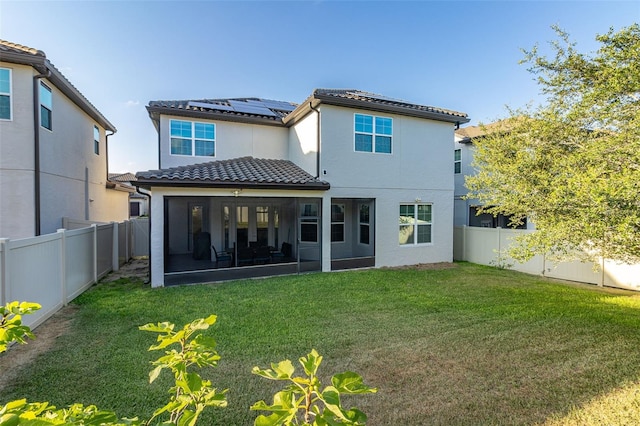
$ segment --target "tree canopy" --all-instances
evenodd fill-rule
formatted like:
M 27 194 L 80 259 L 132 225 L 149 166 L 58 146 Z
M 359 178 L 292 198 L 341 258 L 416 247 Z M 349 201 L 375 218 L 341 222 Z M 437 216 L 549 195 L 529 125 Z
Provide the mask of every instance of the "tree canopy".
M 525 260 L 536 254 L 549 253 L 558 258 L 578 258 L 595 260 L 601 257 L 632 263 L 640 260 L 640 26 L 635 24 L 615 32 L 612 27 L 607 34 L 596 36 L 600 48 L 591 54 L 581 54 L 565 32 L 554 26 L 558 39 L 550 44 L 555 55 L 544 56 L 536 46 L 525 54 L 523 61 L 537 80 L 545 99 L 541 106 L 510 109 L 508 118 L 487 129 L 485 136 L 475 140 L 474 166 L 478 174 L 467 177 L 468 197 L 478 199 L 487 213 L 511 215 L 515 224 L 526 218 L 534 223 L 537 231 L 522 237 L 510 253 L 516 259 Z

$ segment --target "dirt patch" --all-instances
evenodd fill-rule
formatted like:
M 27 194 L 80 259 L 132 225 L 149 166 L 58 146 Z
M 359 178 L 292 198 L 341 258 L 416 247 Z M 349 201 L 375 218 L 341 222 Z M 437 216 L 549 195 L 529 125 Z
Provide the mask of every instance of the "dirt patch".
M 120 267 L 118 271 L 113 271 L 99 281 L 101 282 L 111 282 L 123 278 L 140 279 L 145 284 L 149 283 L 149 260 L 145 256 L 140 258 L 134 258 L 129 262 Z
M 441 270 L 457 268 L 458 267 L 455 263 L 447 262 L 441 262 L 437 263 L 423 263 L 419 264 L 402 266 L 392 267 L 385 267 L 381 269 L 396 270 L 408 270 L 412 269 L 417 270 Z
M 34 330 L 35 340 L 29 339 L 27 344 L 14 344 L 4 353 L 0 355 L 0 375 L 2 379 L 0 382 L 0 393 L 3 389 L 5 384 L 9 383 L 19 376 L 21 369 L 29 365 L 37 356 L 48 351 L 55 343 L 56 339 L 64 335 L 68 330 L 72 324 L 79 308 L 74 305 L 67 305 L 48 319 Z

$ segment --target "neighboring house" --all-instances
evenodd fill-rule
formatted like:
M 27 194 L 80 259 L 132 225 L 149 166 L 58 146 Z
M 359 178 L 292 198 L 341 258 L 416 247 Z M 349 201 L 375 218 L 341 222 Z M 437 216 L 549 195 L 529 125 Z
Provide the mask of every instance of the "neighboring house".
M 489 132 L 498 130 L 505 125 L 503 120 L 482 126 L 469 126 L 455 130 L 454 149 L 454 179 L 455 183 L 454 198 L 454 226 L 469 226 L 495 228 L 500 227 L 504 228 L 509 227 L 509 217 L 501 214 L 495 217 L 486 213 L 478 214 L 478 209 L 482 205 L 478 199 L 465 199 L 468 191 L 465 185 L 465 177 L 473 175 L 475 171 L 472 165 L 474 154 L 474 142 L 483 137 Z M 517 229 L 533 228 L 525 219 L 525 223 L 517 227 Z
M 147 216 L 149 211 L 149 196 L 141 194 L 135 191 L 135 189 L 131 183 L 137 180 L 134 174 L 130 173 L 109 173 L 109 181 L 118 183 L 131 189 L 132 192 L 129 193 L 129 218 L 134 218 L 142 216 Z
M 154 287 L 172 283 L 205 281 L 316 270 L 328 271 L 347 268 L 395 266 L 452 261 L 453 193 L 454 188 L 450 149 L 456 127 L 469 121 L 465 113 L 410 103 L 362 91 L 317 89 L 301 104 L 253 98 L 151 101 L 147 108 L 159 135 L 159 170 L 137 173 L 134 185 L 151 191 L 151 282 Z M 261 250 L 270 247 L 266 254 Z
M 62 227 L 62 218 L 107 222 L 127 219 L 127 192 L 107 181 L 107 138 L 117 130 L 49 61 L 42 51 L 6 41 L 0 39 L 0 238 L 22 238 L 55 232 Z

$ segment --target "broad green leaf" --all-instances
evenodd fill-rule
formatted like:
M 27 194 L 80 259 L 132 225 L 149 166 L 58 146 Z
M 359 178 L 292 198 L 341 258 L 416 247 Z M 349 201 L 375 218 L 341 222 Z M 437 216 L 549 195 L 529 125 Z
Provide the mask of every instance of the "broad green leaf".
M 321 395 L 321 400 L 325 403 L 325 407 L 335 416 L 342 420 L 347 420 L 346 413 L 342 410 L 340 402 L 340 393 L 335 387 L 329 386 L 324 389 Z
M 163 366 L 158 366 L 152 370 L 151 371 L 149 374 L 149 383 L 153 383 L 156 380 L 163 368 Z
M 308 354 L 306 358 L 302 356 L 299 360 L 302 365 L 304 369 L 306 374 L 310 376 L 318 374 L 316 373 L 322 361 L 323 357 L 319 355 L 315 349 L 311 349 L 313 350 Z
M 332 377 L 332 384 L 339 392 L 353 394 L 376 393 L 378 389 L 372 388 L 364 384 L 361 376 L 353 372 L 348 371 L 343 373 L 337 374 Z

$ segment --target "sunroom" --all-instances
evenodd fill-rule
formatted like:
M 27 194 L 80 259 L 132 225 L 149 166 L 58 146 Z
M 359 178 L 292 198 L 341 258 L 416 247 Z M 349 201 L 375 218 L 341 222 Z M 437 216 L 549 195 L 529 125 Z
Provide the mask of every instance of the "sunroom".
M 291 162 L 284 160 L 268 160 L 245 157 L 237 159 L 218 161 L 189 166 L 138 173 L 136 186 L 151 191 L 151 286 L 159 286 L 286 274 L 322 270 L 322 197 L 330 185 L 310 175 Z

